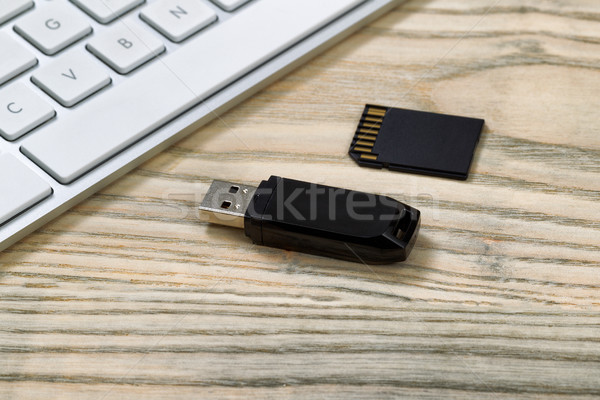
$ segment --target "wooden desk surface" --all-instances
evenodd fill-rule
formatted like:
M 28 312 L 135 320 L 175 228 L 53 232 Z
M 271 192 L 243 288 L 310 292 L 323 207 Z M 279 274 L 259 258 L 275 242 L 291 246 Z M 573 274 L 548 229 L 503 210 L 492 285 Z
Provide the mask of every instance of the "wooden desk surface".
M 600 9 L 599 1 L 425 0 L 407 3 L 138 169 L 0 255 L 0 399 L 224 398 L 230 399 L 383 398 L 474 398 L 481 399 L 594 397 L 600 395 Z M 382 193 L 402 199 L 422 210 L 424 226 L 412 256 L 406 263 L 387 267 L 373 267 L 254 246 L 237 230 L 199 224 L 194 210 L 213 177 L 253 184 L 272 174 Z M 346 154 L 360 111 L 367 102 L 485 118 L 486 126 L 468 182 L 359 168 Z

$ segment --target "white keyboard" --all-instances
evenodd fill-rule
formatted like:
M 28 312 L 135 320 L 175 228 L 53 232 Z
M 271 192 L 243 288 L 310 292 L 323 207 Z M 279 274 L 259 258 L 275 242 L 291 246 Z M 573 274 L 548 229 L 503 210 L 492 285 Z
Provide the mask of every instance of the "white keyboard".
M 389 9 L 398 2 L 391 0 L 189 0 L 0 0 L 0 251 L 4 248 L 215 116 L 277 77 L 362 22 Z

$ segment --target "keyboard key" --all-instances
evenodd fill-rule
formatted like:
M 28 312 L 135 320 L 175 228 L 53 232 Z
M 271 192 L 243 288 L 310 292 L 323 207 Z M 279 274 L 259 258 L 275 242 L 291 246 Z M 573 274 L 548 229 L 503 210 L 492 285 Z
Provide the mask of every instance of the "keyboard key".
M 5 153 L 0 155 L 0 194 L 0 224 L 4 223 L 16 215 L 32 206 L 47 197 L 53 192 L 49 185 L 26 166 L 13 156 Z
M 11 38 L 5 32 L 0 32 L 0 48 L 2 52 L 2 57 L 0 57 L 0 85 L 1 85 L 21 73 L 36 65 L 38 61 L 31 53 Z
M 141 12 L 140 17 L 173 42 L 180 42 L 217 20 L 217 16 L 215 12 L 207 6 L 196 0 L 179 0 L 175 2 L 169 0 L 159 0 L 149 5 Z
M 49 55 L 53 55 L 90 33 L 92 30 L 91 26 L 87 23 L 86 17 L 77 12 L 78 11 L 67 3 L 57 2 L 49 6 L 35 11 L 19 20 L 14 27 L 15 31 L 25 38 L 45 54 Z
M 205 33 L 190 40 L 186 45 L 163 57 L 134 76 L 96 97 L 79 108 L 76 115 L 69 115 L 48 126 L 43 132 L 35 133 L 24 139 L 20 150 L 60 182 L 69 184 L 90 170 L 149 133 L 314 32 L 332 20 L 356 6 L 364 0 L 262 0 Z
M 52 63 L 40 69 L 33 74 L 32 81 L 61 104 L 66 107 L 71 107 L 88 97 L 110 83 L 111 79 L 102 66 L 97 63 L 91 56 L 82 50 L 78 50 L 59 58 Z
M 95 0 L 70 0 L 100 23 L 106 24 L 112 21 L 118 17 L 124 14 L 143 3 L 144 3 L 144 0 L 101 0 L 103 1 Z
M 16 83 L 0 90 L 0 133 L 6 140 L 15 140 L 50 119 L 55 115 L 55 111 L 36 94 L 22 83 Z
M 165 47 L 162 42 L 151 33 L 132 22 L 125 24 L 121 22 L 117 22 L 110 31 L 92 39 L 87 46 L 88 50 L 97 56 L 115 70 L 122 74 L 127 74 L 144 63 L 153 58 L 164 51 Z
M 241 6 L 249 1 L 250 0 L 211 0 L 217 5 L 225 10 L 230 12 L 235 10 Z
M 20 14 L 33 6 L 34 4 L 32 0 L 0 0 L 0 25 L 6 22 L 16 16 Z

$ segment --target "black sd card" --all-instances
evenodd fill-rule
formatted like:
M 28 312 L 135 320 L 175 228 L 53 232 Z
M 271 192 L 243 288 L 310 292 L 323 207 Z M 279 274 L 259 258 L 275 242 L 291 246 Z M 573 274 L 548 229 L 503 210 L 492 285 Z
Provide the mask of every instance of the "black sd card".
M 475 149 L 485 121 L 480 119 L 372 105 L 366 105 L 348 153 L 359 165 L 376 168 L 386 167 L 392 170 L 430 175 L 462 180 L 466 180 Z

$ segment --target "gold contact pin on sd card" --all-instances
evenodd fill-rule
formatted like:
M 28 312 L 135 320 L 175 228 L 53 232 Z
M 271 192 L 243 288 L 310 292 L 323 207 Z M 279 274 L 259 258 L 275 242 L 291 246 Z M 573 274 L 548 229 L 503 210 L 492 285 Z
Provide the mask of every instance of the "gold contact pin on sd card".
M 376 168 L 386 167 L 391 170 L 423 174 L 463 180 L 467 179 L 474 152 L 485 121 L 480 119 L 372 105 L 368 104 L 365 107 L 350 147 L 349 154 L 359 165 Z

